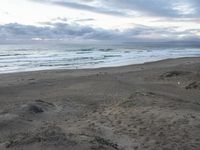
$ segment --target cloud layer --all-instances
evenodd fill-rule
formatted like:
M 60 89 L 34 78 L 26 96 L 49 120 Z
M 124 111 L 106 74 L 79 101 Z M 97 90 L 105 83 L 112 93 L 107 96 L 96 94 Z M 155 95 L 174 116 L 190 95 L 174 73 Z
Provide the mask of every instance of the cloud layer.
M 45 27 L 39 27 L 28 25 L 23 25 L 15 23 L 10 23 L 12 24 L 1 25 L 0 28 L 0 39 L 31 39 L 55 39 L 53 40 L 60 39 L 96 39 L 94 40 L 112 39 L 112 37 L 116 33 L 109 31 L 108 31 L 101 29 L 94 29 L 90 27 L 75 25 L 70 25 L 66 23 L 59 23 L 51 24 L 51 26 Z
M 126 41 L 130 42 L 141 41 L 158 41 L 181 40 L 200 40 L 200 4 L 199 0 L 119 0 L 45 0 L 14 0 L 15 2 L 19 1 L 19 3 L 23 1 L 23 8 L 17 9 L 22 6 L 20 5 L 14 9 L 10 5 L 10 10 L 11 12 L 2 11 L 2 15 L 0 18 L 0 40 L 35 40 L 33 39 L 42 40 L 60 40 L 83 41 L 87 40 L 102 41 L 109 41 L 122 42 Z M 37 14 L 35 17 L 36 12 L 32 11 L 25 11 L 24 7 L 27 5 L 34 5 L 34 8 L 45 8 L 44 14 Z M 0 12 L 6 6 L 9 8 L 8 4 L 0 2 Z M 12 16 L 12 12 L 20 12 L 18 16 Z M 10 21 L 5 17 L 11 16 Z M 13 20 L 18 17 L 20 18 L 16 21 L 11 21 Z M 30 22 L 35 19 L 35 23 Z M 1 21 L 5 21 L 7 23 L 1 23 Z M 30 18 L 34 16 L 34 19 L 31 19 Z M 4 14 L 4 18 L 1 18 Z
M 44 40 L 61 40 L 84 41 L 90 40 L 103 41 L 119 41 L 124 42 L 147 41 L 168 41 L 172 39 L 181 40 L 186 40 L 190 39 L 195 40 L 199 40 L 199 38 L 193 33 L 200 32 L 200 30 L 190 30 L 178 32 L 175 29 L 177 28 L 154 28 L 142 25 L 138 25 L 133 28 L 128 29 L 124 31 L 98 29 L 85 26 L 74 25 L 70 25 L 66 23 L 61 23 L 49 24 L 45 27 L 39 27 L 27 25 L 23 25 L 14 23 L 15 24 L 8 24 L 0 26 L 0 39 L 3 40 L 7 39 L 8 40 L 24 40 L 22 39 L 31 40 L 37 39 Z
M 172 17 L 199 17 L 200 15 L 200 5 L 199 0 L 175 0 L 177 1 L 171 0 L 119 0 L 73 0 L 75 1 L 67 0 L 42 0 L 44 1 L 36 0 L 31 0 L 33 1 L 37 1 L 37 2 L 50 4 L 63 6 L 64 7 L 69 7 L 93 12 L 106 14 L 110 15 L 114 15 L 125 16 L 133 14 L 135 14 L 131 12 L 136 12 L 150 16 Z

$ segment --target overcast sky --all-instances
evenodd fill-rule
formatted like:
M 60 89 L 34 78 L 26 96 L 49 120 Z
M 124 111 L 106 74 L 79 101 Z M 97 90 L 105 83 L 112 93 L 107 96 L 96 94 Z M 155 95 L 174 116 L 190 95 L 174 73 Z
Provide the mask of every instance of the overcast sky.
M 118 42 L 153 41 L 169 41 L 174 40 L 187 41 L 196 41 L 200 40 L 200 0 L 0 0 L 0 41 L 5 40 L 43 40 L 48 41 L 48 40 L 71 41 L 114 41 Z

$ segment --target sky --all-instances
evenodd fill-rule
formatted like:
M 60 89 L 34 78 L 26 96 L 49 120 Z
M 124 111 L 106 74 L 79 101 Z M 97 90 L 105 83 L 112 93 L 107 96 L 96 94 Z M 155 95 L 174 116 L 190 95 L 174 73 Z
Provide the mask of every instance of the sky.
M 24 41 L 28 40 L 33 41 L 54 41 L 77 42 L 97 42 L 101 41 L 114 42 L 148 42 L 183 41 L 200 41 L 200 0 L 0 0 L 0 41 Z

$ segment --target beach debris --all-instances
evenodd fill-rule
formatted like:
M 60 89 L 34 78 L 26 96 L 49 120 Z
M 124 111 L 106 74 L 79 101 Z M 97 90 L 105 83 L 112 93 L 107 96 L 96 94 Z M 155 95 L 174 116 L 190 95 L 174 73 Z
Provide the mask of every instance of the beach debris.
M 22 112 L 32 114 L 38 114 L 53 110 L 54 108 L 55 110 L 55 105 L 51 103 L 40 100 L 36 100 L 33 102 L 31 102 L 22 106 Z
M 182 75 L 186 75 L 190 73 L 191 72 L 181 71 L 170 71 L 168 72 L 167 72 L 161 75 L 162 78 L 167 78 L 174 77 Z
M 117 144 L 112 142 L 113 141 L 111 141 L 107 139 L 106 139 L 96 136 L 95 139 L 95 141 L 102 145 L 108 146 L 109 147 L 115 150 L 119 150 L 119 148 Z
M 30 105 L 29 108 L 30 111 L 34 113 L 41 113 L 45 111 L 39 106 L 34 105 Z
M 199 89 L 200 91 L 200 82 L 195 81 L 191 83 L 184 88 L 188 89 Z

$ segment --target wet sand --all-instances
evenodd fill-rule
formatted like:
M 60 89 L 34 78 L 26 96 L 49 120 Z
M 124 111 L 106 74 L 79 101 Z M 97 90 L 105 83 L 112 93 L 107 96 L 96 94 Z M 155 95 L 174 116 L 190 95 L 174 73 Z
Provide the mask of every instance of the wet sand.
M 67 150 L 146 150 L 199 150 L 200 146 L 200 58 L 182 58 L 178 59 L 171 59 L 143 64 L 120 67 L 80 70 L 55 70 L 31 72 L 6 74 L 0 74 L 0 150 Z

